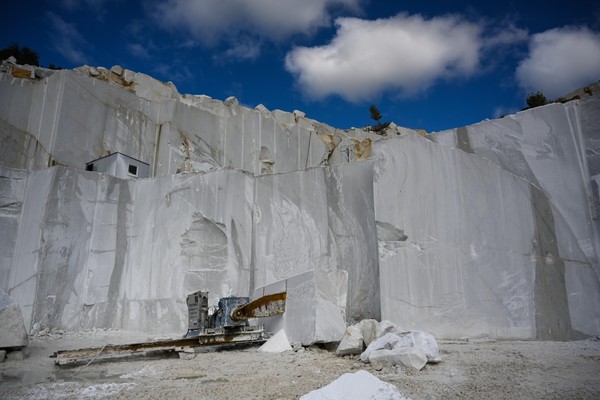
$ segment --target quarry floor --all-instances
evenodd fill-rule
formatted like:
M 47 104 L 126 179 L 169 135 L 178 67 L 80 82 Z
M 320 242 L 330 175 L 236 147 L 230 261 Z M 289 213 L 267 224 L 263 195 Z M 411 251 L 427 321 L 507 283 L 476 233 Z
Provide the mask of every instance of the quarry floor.
M 67 335 L 31 339 L 29 357 L 22 361 L 5 361 L 0 364 L 0 399 L 100 399 L 295 399 L 313 390 L 328 384 L 343 374 L 364 369 L 381 379 L 396 385 L 403 395 L 412 399 L 600 399 L 600 337 L 571 342 L 527 341 L 438 341 L 443 361 L 438 364 L 429 364 L 421 371 L 407 370 L 399 367 L 387 368 L 377 371 L 371 365 L 361 363 L 356 356 L 339 357 L 320 348 L 312 348 L 275 354 L 257 352 L 256 347 L 200 353 L 191 359 L 167 358 L 105 362 L 69 368 L 55 366 L 51 354 L 60 350 L 133 342 L 149 339 L 120 332 L 96 332 L 87 334 Z

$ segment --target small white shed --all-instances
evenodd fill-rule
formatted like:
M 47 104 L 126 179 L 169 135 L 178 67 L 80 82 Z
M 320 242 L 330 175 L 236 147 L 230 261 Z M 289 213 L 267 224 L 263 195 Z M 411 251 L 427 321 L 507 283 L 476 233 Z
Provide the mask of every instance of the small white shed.
M 120 178 L 127 179 L 145 178 L 149 177 L 149 164 L 145 163 L 141 161 L 118 152 L 116 152 L 87 163 L 86 164 L 86 170 L 109 174 Z

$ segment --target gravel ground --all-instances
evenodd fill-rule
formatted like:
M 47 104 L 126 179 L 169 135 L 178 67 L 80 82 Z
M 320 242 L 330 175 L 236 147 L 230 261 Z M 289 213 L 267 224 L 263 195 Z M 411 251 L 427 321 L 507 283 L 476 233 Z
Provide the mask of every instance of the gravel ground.
M 403 395 L 412 399 L 600 399 L 600 340 L 596 338 L 572 342 L 512 341 L 438 341 L 443 361 L 438 364 L 428 364 L 421 372 L 398 367 L 375 370 L 371 365 L 361 363 L 357 357 L 336 357 L 334 353 L 315 347 L 275 354 L 257 352 L 255 347 L 198 353 L 188 359 L 172 358 L 146 359 L 106 362 L 93 362 L 89 365 L 69 368 L 55 366 L 49 355 L 59 350 L 132 342 L 149 339 L 120 332 L 95 332 L 86 334 L 50 336 L 32 339 L 29 347 L 30 355 L 22 361 L 8 360 L 0 364 L 0 399 L 7 399 L 233 399 L 295 399 L 334 380 L 344 373 L 365 369 L 381 379 L 397 386 Z

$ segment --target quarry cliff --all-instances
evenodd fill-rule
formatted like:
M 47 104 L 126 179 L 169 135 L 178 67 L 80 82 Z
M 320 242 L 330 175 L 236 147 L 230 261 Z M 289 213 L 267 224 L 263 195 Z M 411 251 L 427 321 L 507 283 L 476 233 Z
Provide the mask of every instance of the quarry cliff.
M 0 232 L 0 288 L 20 305 L 27 331 L 40 326 L 77 331 L 96 327 L 162 333 L 186 332 L 186 294 L 207 289 L 213 299 L 230 295 L 248 296 L 284 284 L 295 307 L 286 310 L 286 332 L 304 343 L 337 341 L 348 323 L 366 318 L 387 319 L 404 328 L 428 331 L 441 338 L 474 337 L 571 339 L 600 334 L 599 204 L 600 158 L 600 87 L 593 86 L 577 99 L 524 111 L 498 119 L 427 135 L 392 124 L 382 135 L 366 129 L 341 130 L 308 118 L 304 113 L 244 107 L 233 97 L 223 100 L 179 93 L 174 85 L 116 66 L 110 69 L 85 66 L 71 70 L 54 71 L 4 62 L 0 70 Z

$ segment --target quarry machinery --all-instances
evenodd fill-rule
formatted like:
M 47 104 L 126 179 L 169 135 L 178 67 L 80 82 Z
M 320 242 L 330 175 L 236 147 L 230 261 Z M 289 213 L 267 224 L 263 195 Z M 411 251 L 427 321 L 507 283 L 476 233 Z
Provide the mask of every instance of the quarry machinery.
M 248 297 L 226 297 L 219 299 L 218 306 L 208 307 L 208 291 L 198 291 L 187 296 L 186 302 L 188 307 L 188 332 L 181 338 L 120 345 L 106 345 L 102 347 L 57 351 L 52 355 L 57 365 L 74 365 L 87 362 L 119 359 L 128 357 L 160 355 L 166 353 L 194 353 L 194 349 L 205 346 L 218 345 L 253 344 L 265 342 L 264 327 L 256 325 L 250 325 L 250 319 L 276 316 L 285 313 L 286 292 L 265 295 L 251 302 Z
M 247 340 L 255 337 L 259 340 L 263 338 L 264 331 L 262 327 L 250 325 L 248 319 L 270 317 L 282 314 L 285 310 L 286 292 L 267 295 L 250 302 L 249 297 L 226 297 L 219 299 L 217 308 L 208 307 L 208 292 L 198 291 L 187 296 L 188 316 L 188 331 L 184 337 L 198 337 L 202 340 L 208 340 L 222 336 L 229 337 L 228 341 Z

